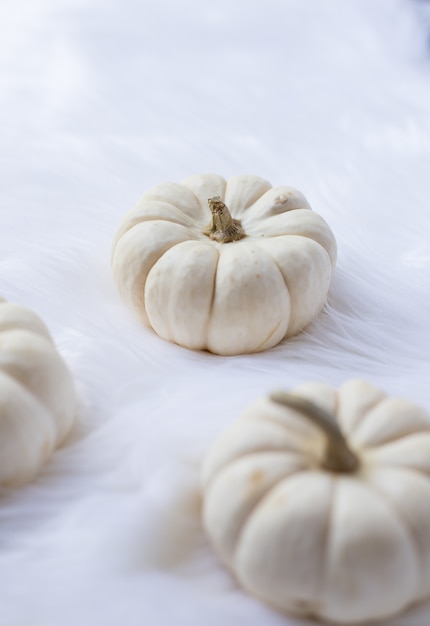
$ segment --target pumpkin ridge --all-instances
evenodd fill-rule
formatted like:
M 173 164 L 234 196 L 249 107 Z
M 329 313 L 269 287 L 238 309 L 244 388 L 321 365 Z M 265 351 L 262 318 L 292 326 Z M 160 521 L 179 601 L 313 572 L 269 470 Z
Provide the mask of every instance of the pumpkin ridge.
M 267 334 L 281 319 L 285 320 L 290 304 L 283 280 L 272 258 L 252 242 L 244 240 L 222 246 L 218 244 L 221 253 L 217 274 L 217 286 L 209 333 L 208 351 L 224 355 L 236 355 L 250 353 L 255 353 L 255 346 L 267 338 Z M 286 320 L 267 345 L 271 347 L 280 341 L 285 333 Z
M 320 284 L 325 279 L 323 273 L 320 273 L 318 281 L 315 277 L 315 269 L 308 265 L 306 259 L 310 253 L 319 255 L 320 269 L 326 263 L 326 271 L 330 271 L 331 261 L 327 250 L 317 241 L 312 238 L 293 234 L 272 236 L 266 238 L 260 237 L 253 239 L 256 245 L 271 257 L 281 274 L 290 299 L 290 313 L 288 325 L 284 338 L 295 336 L 310 325 L 321 311 L 327 302 L 327 293 L 321 294 L 322 298 L 318 298 L 318 307 L 313 307 L 311 316 L 303 314 L 303 301 L 315 290 L 310 285 Z M 306 288 L 301 293 L 294 287 L 298 281 L 296 273 L 305 266 L 307 269 Z M 284 238 L 285 250 L 281 251 L 277 245 L 272 246 L 272 254 L 268 244 L 270 240 Z M 301 259 L 302 263 L 298 263 L 294 268 L 297 256 Z M 292 261 L 293 267 L 286 262 L 289 256 Z M 303 254 L 303 245 L 307 253 Z M 316 302 L 315 295 L 312 299 Z M 282 257 L 283 253 L 287 255 Z
M 113 252 L 112 263 L 114 278 L 122 299 L 138 312 L 140 318 L 148 325 L 145 302 L 144 290 L 148 275 L 158 260 L 170 249 L 179 244 L 189 240 L 200 240 L 189 228 L 176 223 L 159 220 L 154 220 L 137 224 L 119 239 Z M 124 270 L 124 260 L 130 263 L 130 252 L 128 248 L 130 237 L 136 237 L 135 229 L 143 228 L 146 225 L 152 225 L 157 224 L 169 224 L 174 227 L 186 231 L 186 237 L 183 232 L 180 237 L 173 237 L 174 243 L 170 243 L 166 246 L 164 245 L 154 251 L 153 255 L 155 259 L 143 278 L 139 276 L 140 271 L 131 274 L 130 284 L 123 285 L 120 279 L 120 275 Z M 142 262 L 140 259 L 138 265 L 141 269 Z M 135 287 L 138 282 L 139 290 Z M 163 251 L 158 255 L 160 249 Z M 120 248 L 119 254 L 117 249 Z M 138 295 L 135 295 L 136 290 Z
M 258 176 L 239 176 L 231 176 L 226 182 L 224 193 L 224 199 L 228 198 L 230 203 L 235 194 L 234 193 L 234 186 L 238 184 L 243 186 L 243 179 L 249 178 L 260 187 L 257 191 L 257 195 L 255 195 L 255 189 L 250 201 L 248 197 L 248 203 L 240 206 L 236 206 L 236 203 L 233 203 L 232 214 L 235 217 L 242 217 L 246 212 L 249 209 L 266 193 L 272 189 L 272 186 L 270 182 Z M 260 188 L 264 188 L 263 189 L 260 194 Z
M 125 215 L 117 229 L 112 245 L 111 258 L 113 258 L 116 246 L 122 237 L 136 226 L 145 222 L 156 221 L 165 221 L 175 223 L 190 229 L 195 225 L 195 220 L 181 209 L 170 202 L 159 200 L 148 200 L 140 202 Z M 171 217 L 157 215 L 157 210 L 161 205 L 172 209 L 180 215 Z M 139 212 L 152 205 L 156 205 L 153 210 L 153 215 L 139 215 Z M 179 218 L 183 215 L 183 221 Z
M 219 195 L 224 199 L 227 185 L 227 181 L 221 176 L 208 173 L 201 175 L 193 175 L 188 177 L 180 182 L 180 186 L 184 188 L 189 192 L 190 192 L 196 201 L 197 205 L 205 217 L 207 213 L 207 201 L 208 195 Z M 204 177 L 207 183 L 208 179 L 212 185 L 212 189 L 206 189 L 206 193 L 201 193 L 201 198 L 193 186 L 197 179 Z M 213 188 L 214 178 L 216 180 L 216 184 Z M 220 185 L 218 189 L 216 185 Z
M 0 424 L 0 484 L 7 486 L 21 485 L 35 477 L 51 453 L 63 443 L 71 431 L 77 405 L 76 391 L 72 376 L 51 337 L 44 323 L 35 312 L 18 304 L 6 302 L 0 299 L 4 305 L 0 312 L 0 382 L 1 392 L 0 403 L 1 407 Z M 15 316 L 17 325 L 12 322 Z
M 232 459 L 228 459 L 224 464 L 219 466 L 217 469 L 207 480 L 205 484 L 205 489 L 210 489 L 220 474 L 226 470 L 237 461 L 250 456 L 257 456 L 261 454 L 275 454 L 286 455 L 300 459 L 303 455 L 295 451 L 291 451 L 287 449 L 269 448 L 263 446 L 260 448 L 254 448 L 236 455 Z M 303 470 L 311 469 L 312 468 L 305 463 L 303 465 Z
M 201 204 L 196 195 L 192 190 L 185 185 L 184 181 L 179 183 L 174 182 L 160 183 L 149 189 L 142 195 L 139 201 L 161 201 L 171 203 L 177 199 L 179 193 L 181 205 L 182 204 L 193 210 L 201 210 Z M 184 191 L 186 195 L 190 194 L 191 197 L 184 199 Z M 191 201 L 195 201 L 195 206 L 192 206 Z M 174 206 L 178 207 L 175 203 Z
M 335 267 L 337 254 L 337 246 L 332 232 L 324 218 L 320 215 L 311 209 L 298 208 L 268 217 L 251 219 L 246 221 L 245 226 L 250 236 L 271 238 L 282 236 L 293 236 L 304 237 L 312 240 L 323 248 L 330 258 L 330 264 L 333 269 Z M 282 216 L 286 216 L 287 221 L 293 219 L 298 214 L 309 221 L 299 227 L 295 222 L 287 224 L 287 229 L 282 232 L 270 232 L 270 226 L 273 222 L 276 226 L 276 220 Z M 302 232 L 302 228 L 310 232 Z M 288 232 L 289 228 L 293 232 Z
M 428 473 L 418 468 L 404 465 L 398 465 L 390 464 L 386 462 L 384 462 L 385 467 L 389 468 L 396 469 L 414 474 L 420 477 L 421 479 L 428 480 L 430 475 L 430 472 Z
M 19 330 L 31 332 L 47 341 L 50 345 L 54 345 L 53 340 L 45 323 L 34 313 L 30 310 L 16 303 L 7 301 L 2 299 L 0 302 L 0 307 L 5 311 L 9 310 L 13 315 L 7 320 L 7 324 L 1 319 L 2 315 L 0 312 L 0 334 L 6 332 L 17 330 Z M 17 313 L 23 317 L 17 319 L 16 318 Z
M 136 228 L 146 223 L 150 223 L 159 222 L 163 224 L 166 223 L 180 226 L 181 227 L 188 231 L 190 239 L 197 240 L 201 238 L 198 236 L 198 232 L 193 231 L 192 225 L 185 225 L 180 223 L 173 220 L 167 219 L 160 217 L 155 218 L 157 219 L 143 220 L 135 224 L 125 233 L 120 238 L 121 240 L 123 236 L 128 234 Z
M 252 417 L 253 420 L 261 422 L 269 422 L 274 424 L 284 429 L 291 437 L 291 431 L 286 424 L 283 423 L 283 422 L 265 414 L 264 416 L 256 415 Z M 312 457 L 316 464 L 320 465 L 320 460 L 313 452 L 311 448 L 306 449 L 306 453 Z M 315 430 L 315 439 L 320 436 L 319 428 L 310 422 L 310 426 Z M 301 447 L 303 444 L 303 440 L 308 438 L 304 435 L 299 434 L 298 437 L 302 437 L 302 441 L 300 443 Z
M 243 212 L 243 217 L 252 221 L 259 221 L 278 214 L 293 211 L 300 208 L 310 210 L 312 209 L 302 192 L 295 188 L 285 185 L 278 185 L 269 188 L 251 205 Z
M 155 332 L 166 340 L 181 345 L 181 342 L 177 343 L 176 338 L 175 320 L 171 316 L 167 314 L 162 318 L 164 326 L 169 331 L 166 333 L 161 333 L 160 329 L 155 330 L 157 325 L 154 321 L 154 309 L 150 313 L 151 305 L 147 307 L 148 287 L 149 283 L 154 281 L 153 272 L 157 270 L 159 264 L 164 263 L 167 254 L 174 259 L 175 269 L 183 270 L 183 263 L 182 254 L 186 254 L 192 244 L 192 250 L 202 250 L 204 246 L 209 246 L 212 254 L 214 251 L 214 247 L 197 237 L 193 237 L 173 244 L 158 258 L 148 271 L 145 280 L 143 297 L 145 310 L 149 321 L 150 326 Z M 182 277 L 177 280 L 183 280 L 188 284 L 193 284 L 193 264 L 188 266 L 188 271 L 182 271 Z M 169 289 L 169 294 L 167 298 L 164 302 L 165 307 L 171 308 L 179 305 L 172 296 L 173 290 Z M 198 349 L 205 349 L 204 346 L 206 339 L 204 329 L 208 324 L 210 307 L 208 307 L 208 315 L 203 326 L 202 347 Z M 218 263 L 219 255 L 217 250 L 215 250 L 216 258 L 216 266 Z M 161 275 L 166 276 L 164 269 L 160 269 Z M 208 300 L 212 299 L 212 295 L 208 293 Z M 189 261 L 189 255 L 185 264 Z M 171 259 L 166 262 L 172 262 Z
M 382 402 L 387 398 L 382 396 L 382 398 L 378 398 L 368 406 L 361 416 L 360 415 L 349 429 L 348 436 L 353 438 L 356 431 L 360 426 L 368 417 L 371 412 Z M 365 447 L 370 447 L 369 445 Z M 338 413 L 335 414 L 338 415 Z
M 271 259 L 275 264 L 281 274 L 288 291 L 289 293 L 289 287 L 287 281 L 284 276 L 281 268 L 278 262 L 277 261 L 264 247 L 260 246 L 261 241 L 261 237 L 255 237 L 254 235 L 253 239 L 253 243 L 255 243 L 259 248 L 261 250 L 268 256 L 271 258 Z M 277 235 L 276 238 L 283 237 L 288 237 L 291 235 Z M 276 237 L 270 237 L 270 239 L 274 238 Z
M 1 327 L 0 330 L 0 334 L 18 331 L 21 332 L 27 332 L 31 333 L 40 338 L 44 339 L 52 346 L 54 341 L 49 337 L 41 333 L 31 329 L 26 326 L 22 325 L 14 325 L 11 321 L 10 325 Z
M 395 518 L 397 519 L 404 530 L 414 556 L 413 561 L 419 563 L 416 574 L 416 580 L 414 586 L 416 589 L 417 585 L 416 581 L 420 580 L 425 569 L 425 564 L 423 561 L 421 549 L 417 541 L 414 533 L 407 519 L 402 514 L 397 507 L 386 494 L 372 483 L 367 481 L 365 484 L 374 494 L 378 495 Z M 409 597 L 408 604 L 414 599 Z
M 142 202 L 140 208 L 147 204 L 149 205 L 153 204 L 160 205 L 165 205 L 170 208 L 172 208 L 179 213 L 184 216 L 184 219 L 188 222 L 192 224 L 194 223 L 194 217 L 186 213 L 183 209 L 176 205 L 172 202 L 167 200 L 153 200 L 149 199 Z M 164 218 L 156 217 L 151 219 L 166 219 Z M 140 205 L 137 205 L 136 209 Z M 173 220 L 167 220 L 170 221 L 175 221 Z
M 279 327 L 283 320 L 281 319 L 276 325 L 275 327 L 257 347 L 256 345 L 255 352 L 263 351 L 262 350 L 264 349 L 264 345 L 268 342 L 275 333 Z
M 142 303 L 144 312 L 146 317 L 148 318 L 146 303 L 146 298 L 145 289 L 148 277 L 151 272 L 161 258 L 170 250 L 190 240 L 185 240 L 181 241 L 175 243 L 162 252 L 162 254 L 158 257 L 154 263 L 150 268 L 143 280 L 141 286 L 142 294 Z M 152 329 L 152 323 L 149 321 L 149 325 Z
M 336 494 L 338 482 L 338 476 L 335 474 L 331 474 L 332 481 L 331 482 L 330 496 L 327 508 L 327 513 L 324 526 L 321 550 L 321 558 L 319 564 L 319 569 L 317 578 L 319 591 L 318 595 L 320 604 L 324 603 L 325 586 L 324 582 L 325 578 L 325 572 L 327 569 L 327 565 L 331 532 L 331 523 L 334 516 L 334 512 L 336 500 Z
M 259 200 L 267 193 L 272 189 L 273 189 L 273 186 L 270 186 L 269 188 L 265 190 L 249 205 L 244 209 L 246 210 L 250 208 L 255 205 L 255 203 Z
M 312 217 L 317 216 L 322 219 L 321 216 L 310 208 L 300 208 L 299 208 L 280 211 L 277 213 L 262 217 L 253 217 L 250 221 L 250 223 L 258 223 L 262 225 L 267 221 L 274 221 L 274 219 L 282 215 L 288 215 L 288 217 L 292 215 L 297 214 L 297 212 L 300 212 L 307 216 L 311 211 Z M 290 233 L 281 233 L 279 234 L 289 235 Z M 292 234 L 298 234 L 296 233 L 291 233 Z M 274 236 L 273 234 L 269 236 Z
M 288 318 L 288 322 L 286 325 L 285 333 L 280 341 L 287 335 L 289 323 L 291 318 L 291 298 L 288 286 L 285 280 L 282 272 L 276 260 L 269 252 L 262 247 L 258 245 L 258 240 L 254 240 L 253 243 L 257 245 L 258 249 L 271 261 L 279 273 L 284 284 L 286 288 L 288 301 L 289 305 Z M 280 325 L 284 320 L 282 317 L 277 324 L 257 347 L 254 351 L 261 351 L 263 345 L 269 341 L 271 337 L 275 334 Z
M 262 197 L 273 189 L 273 187 L 269 187 L 271 188 L 265 190 L 257 197 L 252 201 L 252 203 L 244 207 L 241 213 L 242 218 L 246 213 L 247 211 L 254 207 L 254 206 Z
M 288 293 L 288 297 L 290 302 L 290 312 L 289 319 L 286 331 L 284 337 L 287 335 L 288 331 L 289 324 L 292 316 L 291 305 L 292 304 L 288 282 L 285 277 L 280 266 L 275 258 L 270 255 L 265 249 L 259 246 L 259 239 L 256 238 L 255 241 L 259 248 L 265 252 L 272 260 L 276 266 L 280 273 Z M 284 236 L 286 235 L 281 235 Z
M 209 337 L 211 321 L 214 305 L 216 293 L 217 283 L 217 279 L 218 267 L 220 258 L 220 254 L 218 251 L 218 255 L 217 259 L 214 273 L 213 278 L 213 285 L 210 304 L 209 306 L 209 310 L 206 328 L 206 349 L 209 350 Z
M 428 480 L 430 475 L 430 471 L 428 472 L 419 468 L 407 465 L 398 465 L 388 462 L 384 460 L 384 462 L 380 464 L 374 464 L 378 469 L 382 467 L 397 470 L 402 472 L 415 474 L 420 477 L 420 479 Z
M 238 552 L 240 548 L 240 544 L 244 533 L 246 529 L 261 506 L 264 506 L 265 502 L 271 495 L 274 490 L 284 481 L 290 479 L 299 473 L 311 471 L 305 466 L 296 469 L 276 480 L 262 496 L 258 500 L 249 512 L 240 528 L 238 529 L 235 544 L 233 550 L 232 563 L 234 563 Z
M 408 437 L 417 435 L 422 434 L 428 434 L 430 430 L 423 425 L 422 427 L 418 427 L 410 432 L 406 434 L 403 433 L 395 434 L 391 437 L 387 439 L 382 443 L 377 443 L 371 444 L 367 443 L 363 445 L 363 449 L 367 449 L 371 450 L 375 448 L 380 448 L 384 446 L 395 442 L 401 439 L 404 439 Z M 395 467 L 400 467 L 399 465 Z
M 36 405 L 39 410 L 39 414 L 43 414 L 45 419 L 47 418 L 52 428 L 50 428 L 52 439 L 51 443 L 52 447 L 56 447 L 58 444 L 58 433 L 52 413 L 40 400 L 39 398 L 21 383 L 13 377 L 2 371 L 0 375 L 8 379 L 8 382 L 13 384 L 11 386 L 19 389 L 19 393 L 25 398 L 27 402 L 30 401 L 30 405 Z M 26 438 L 16 436 L 20 431 L 16 427 L 16 423 L 13 419 L 8 421 L 20 446 L 22 446 L 27 452 L 29 458 L 33 457 L 31 447 L 32 442 Z M 44 462 L 49 455 L 49 447 L 43 455 L 43 460 Z M 22 476 L 18 479 L 18 485 L 23 481 Z M 27 482 L 27 476 L 23 479 Z M 11 483 L 15 482 L 15 479 L 12 479 Z M 7 485 L 10 483 L 5 483 L 3 484 Z
M 366 449 L 363 450 L 363 455 L 367 463 L 371 464 L 376 467 L 384 466 L 399 469 L 411 471 L 423 477 L 430 477 L 430 463 L 428 471 L 427 471 L 422 467 L 414 465 L 410 465 L 406 462 L 397 463 L 385 457 L 381 459 L 379 458 L 378 451 L 384 452 L 384 448 L 388 447 L 389 448 L 397 443 L 401 440 L 405 440 L 418 437 L 422 440 L 425 435 L 430 436 L 430 431 L 417 431 L 409 434 L 401 438 L 377 446 L 376 458 L 374 448 L 371 448 L 366 459 Z
M 285 455 L 301 462 L 303 455 L 293 450 L 277 448 L 271 448 L 263 446 L 259 448 L 254 448 L 236 455 L 232 458 L 228 460 L 222 465 L 218 467 L 216 471 L 205 484 L 205 487 L 212 487 L 212 485 L 218 478 L 221 474 L 228 470 L 238 462 L 251 457 L 260 457 L 260 455 L 272 455 L 281 456 Z M 312 469 L 312 468 L 303 461 L 303 470 Z
M 19 379 L 15 378 L 14 374 L 10 373 L 4 365 L 0 363 L 0 372 L 6 376 L 14 382 L 21 390 L 26 392 L 26 394 L 31 396 L 37 403 L 45 409 L 48 414 L 52 417 L 53 413 L 50 407 L 43 402 L 41 398 L 37 395 L 23 383 Z M 51 347 L 52 352 L 55 356 L 59 356 L 57 352 L 49 342 L 47 342 L 47 346 Z M 36 333 L 31 333 L 36 335 Z

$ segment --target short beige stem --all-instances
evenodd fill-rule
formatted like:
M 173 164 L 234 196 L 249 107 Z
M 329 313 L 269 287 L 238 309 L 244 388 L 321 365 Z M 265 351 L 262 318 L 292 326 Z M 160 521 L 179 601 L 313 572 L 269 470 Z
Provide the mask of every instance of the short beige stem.
M 288 408 L 293 409 L 301 413 L 309 419 L 323 431 L 327 438 L 327 445 L 325 453 L 325 458 L 323 462 L 324 467 L 332 471 L 339 472 L 353 472 L 358 468 L 359 460 L 355 453 L 351 451 L 333 416 L 320 407 L 316 404 L 302 397 L 280 391 L 271 394 L 270 399 L 276 403 Z
M 219 196 L 215 196 L 207 200 L 212 214 L 211 224 L 202 232 L 210 238 L 222 243 L 226 243 L 239 240 L 246 236 L 239 220 L 233 218 L 228 208 L 224 203 Z

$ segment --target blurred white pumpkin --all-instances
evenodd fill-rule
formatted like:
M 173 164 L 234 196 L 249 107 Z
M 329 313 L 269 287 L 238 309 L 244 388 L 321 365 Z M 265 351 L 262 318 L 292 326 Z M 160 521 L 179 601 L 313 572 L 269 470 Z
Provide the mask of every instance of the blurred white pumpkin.
M 28 309 L 0 298 L 0 485 L 7 486 L 17 485 L 32 479 L 55 448 L 63 442 L 73 423 L 76 406 L 76 395 L 71 375 L 57 352 L 46 327 L 37 315 Z
M 169 183 L 161 184 L 145 193 L 135 208 L 126 215 L 120 224 L 113 244 L 112 265 L 115 280 L 124 302 L 137 311 L 143 321 L 164 339 L 192 349 L 206 350 L 224 355 L 258 352 L 274 346 L 285 337 L 296 334 L 309 324 L 325 303 L 336 258 L 336 244 L 333 234 L 324 220 L 312 210 L 302 193 L 291 187 L 272 187 L 267 181 L 255 176 L 236 176 L 227 181 L 214 173 L 191 176 L 180 184 Z
M 232 571 L 242 587 L 281 611 L 342 623 L 357 623 L 390 617 L 430 594 L 430 418 L 421 408 L 402 399 L 390 397 L 364 381 L 355 380 L 345 383 L 337 392 L 327 385 L 311 383 L 298 387 L 290 395 L 280 392 L 259 400 L 249 407 L 235 424 L 215 443 L 203 466 L 203 513 L 204 525 L 214 547 L 222 560 Z

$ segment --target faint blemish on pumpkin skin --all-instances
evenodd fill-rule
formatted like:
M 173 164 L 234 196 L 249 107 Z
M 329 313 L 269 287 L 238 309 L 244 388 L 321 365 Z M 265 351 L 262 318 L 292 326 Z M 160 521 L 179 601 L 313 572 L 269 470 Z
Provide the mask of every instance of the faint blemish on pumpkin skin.
M 261 470 L 256 470 L 250 475 L 249 480 L 249 482 L 252 487 L 259 487 L 264 481 L 265 475 L 263 471 Z
M 283 508 L 287 499 L 284 494 L 280 494 L 280 495 L 276 497 L 271 499 L 271 505 L 276 508 Z
M 291 602 L 291 607 L 293 611 L 301 615 L 305 615 L 309 617 L 314 617 L 320 613 L 322 609 L 322 604 L 312 601 L 305 599 L 296 599 Z
M 281 194 L 274 199 L 274 204 L 278 205 L 281 204 L 285 204 L 287 203 L 289 199 L 287 196 L 287 194 Z

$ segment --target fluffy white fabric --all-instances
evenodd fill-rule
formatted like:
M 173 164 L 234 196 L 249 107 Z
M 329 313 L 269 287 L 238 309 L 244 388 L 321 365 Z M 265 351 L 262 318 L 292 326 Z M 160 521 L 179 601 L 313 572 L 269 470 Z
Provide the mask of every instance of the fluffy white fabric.
M 76 380 L 80 398 L 79 426 L 69 444 L 55 454 L 34 485 L 0 495 L 0 626 L 136 626 L 141 625 L 272 626 L 297 624 L 244 595 L 214 557 L 199 526 L 198 468 L 207 447 L 247 404 L 265 391 L 317 379 L 336 385 L 351 377 L 365 377 L 390 393 L 400 394 L 430 409 L 430 209 L 430 87 L 426 3 L 403 0 L 236 0 L 176 0 L 20 0 L 0 4 L 1 124 L 0 294 L 32 308 L 44 319 Z M 299 188 L 331 226 L 338 240 L 339 256 L 327 307 L 304 333 L 263 354 L 229 358 L 192 352 L 164 342 L 140 324 L 119 300 L 110 273 L 110 243 L 120 218 L 150 186 L 208 170 L 228 177 L 247 172 Z M 430 604 L 416 607 L 389 625 L 421 626 L 430 620 Z

